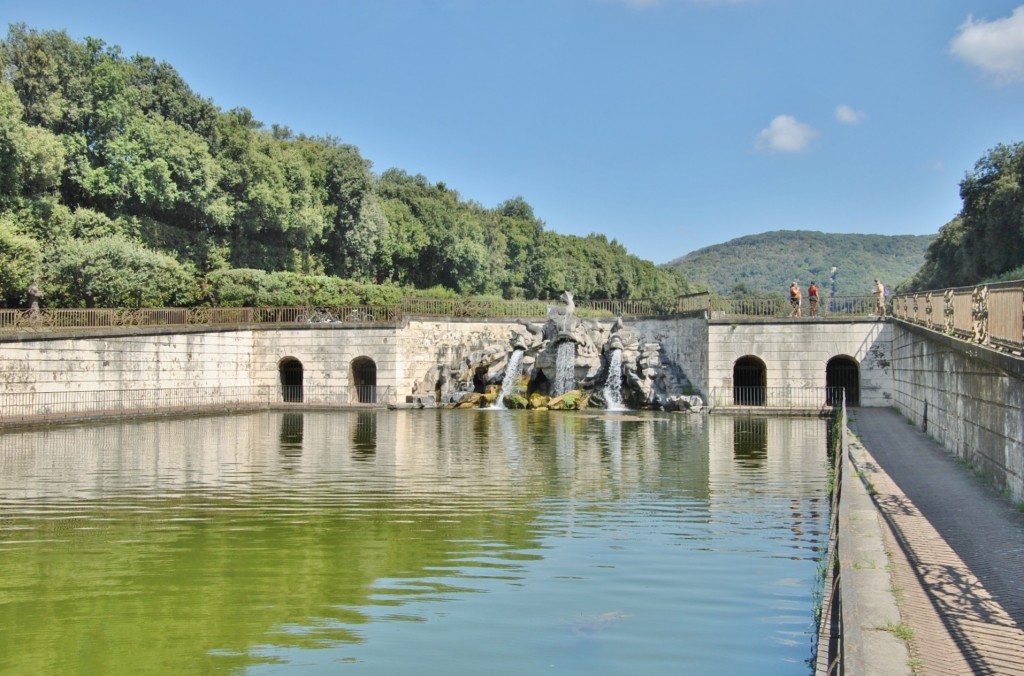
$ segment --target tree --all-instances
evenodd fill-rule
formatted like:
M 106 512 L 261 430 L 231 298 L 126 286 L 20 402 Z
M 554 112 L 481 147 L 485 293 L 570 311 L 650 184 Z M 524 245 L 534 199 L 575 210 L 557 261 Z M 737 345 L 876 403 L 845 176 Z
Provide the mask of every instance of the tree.
M 381 252 L 388 234 L 388 220 L 383 209 L 374 196 L 374 180 L 370 170 L 372 165 L 360 156 L 356 148 L 341 144 L 333 139 L 320 140 L 323 170 L 324 199 L 331 221 L 325 243 L 326 270 L 340 276 L 365 280 L 386 278 L 378 268 L 383 263 Z
M 1009 145 L 999 144 L 976 162 L 973 172 L 967 174 L 959 186 L 963 204 L 960 215 L 941 228 L 939 235 L 927 250 L 924 264 L 908 285 L 912 289 L 973 285 L 1024 265 L 1024 142 Z
M 10 216 L 0 217 L 0 292 L 7 307 L 23 305 L 25 291 L 29 285 L 37 282 L 41 272 L 43 256 L 39 243 L 31 237 L 17 233 Z
M 198 288 L 194 269 L 182 265 L 171 257 L 145 248 L 117 237 L 107 237 L 91 241 L 71 241 L 55 260 L 52 278 L 49 282 L 53 289 L 49 295 L 54 303 L 68 307 L 156 307 L 190 305 L 195 303 Z
M 59 183 L 65 164 L 64 148 L 57 136 L 44 128 L 27 125 L 22 119 L 24 110 L 11 84 L 6 81 L 0 81 L 0 204 L 12 205 L 21 197 L 28 197 L 39 194 L 52 194 Z

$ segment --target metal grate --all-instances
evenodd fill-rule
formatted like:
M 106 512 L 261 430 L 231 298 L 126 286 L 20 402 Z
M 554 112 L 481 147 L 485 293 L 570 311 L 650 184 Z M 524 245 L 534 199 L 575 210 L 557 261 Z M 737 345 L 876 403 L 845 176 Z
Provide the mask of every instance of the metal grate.
M 755 357 L 742 357 L 735 362 L 733 370 L 733 405 L 744 406 L 765 406 L 767 375 L 765 364 Z
M 839 405 L 838 396 L 840 387 L 845 394 L 847 405 L 858 407 L 860 388 L 859 366 L 853 358 L 839 356 L 830 359 L 826 367 L 826 385 L 828 389 L 830 401 L 826 402 L 831 406 Z

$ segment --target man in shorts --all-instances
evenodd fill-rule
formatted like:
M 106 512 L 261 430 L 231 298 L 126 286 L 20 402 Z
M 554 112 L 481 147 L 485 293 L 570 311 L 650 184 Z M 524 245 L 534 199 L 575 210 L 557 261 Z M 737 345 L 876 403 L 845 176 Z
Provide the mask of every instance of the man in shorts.
M 879 316 L 884 316 L 886 311 L 885 304 L 885 287 L 878 279 L 874 279 L 874 289 L 873 293 L 876 297 L 876 302 L 875 313 Z

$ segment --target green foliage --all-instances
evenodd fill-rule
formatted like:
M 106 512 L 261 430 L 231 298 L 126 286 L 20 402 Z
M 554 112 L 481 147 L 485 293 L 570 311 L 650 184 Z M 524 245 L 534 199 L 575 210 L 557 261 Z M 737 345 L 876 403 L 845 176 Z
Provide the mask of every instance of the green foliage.
M 265 127 L 244 107 L 224 112 L 192 92 L 172 67 L 144 56 L 124 57 L 119 50 L 92 38 L 78 44 L 62 32 L 39 32 L 16 24 L 0 47 L 6 69 L 0 84 L 0 210 L 9 216 L 8 230 L 46 244 L 42 287 L 56 286 L 49 298 L 96 304 L 191 298 L 195 294 L 163 291 L 159 281 L 139 277 L 162 266 L 143 262 L 142 251 L 161 252 L 181 263 L 175 274 L 192 270 L 212 302 L 227 304 L 351 303 L 372 298 L 392 298 L 399 287 L 443 288 L 464 295 L 553 298 L 569 288 L 580 298 L 675 296 L 690 289 L 682 278 L 629 255 L 623 247 L 600 236 L 576 238 L 549 233 L 520 196 L 491 209 L 464 200 L 447 186 L 391 168 L 378 178 L 356 148 L 333 139 L 297 136 L 284 126 Z M 93 286 L 77 289 L 69 284 L 68 260 L 87 255 L 100 262 L 125 257 L 137 265 L 119 281 L 113 267 L 90 277 Z M 81 244 L 105 240 L 103 253 Z M 384 284 L 373 292 L 354 283 Z
M 924 260 L 924 252 L 934 236 L 899 236 L 840 234 L 800 231 L 774 231 L 735 239 L 728 242 L 699 250 L 667 264 L 692 282 L 706 285 L 713 292 L 726 295 L 736 289 L 741 295 L 764 295 L 770 292 L 783 291 L 796 279 L 804 289 L 813 281 L 817 281 L 823 295 L 828 295 L 831 267 L 837 266 L 837 295 L 869 295 L 876 277 L 892 288 L 915 272 Z
M 107 237 L 89 241 L 71 240 L 54 261 L 49 297 L 51 304 L 66 307 L 163 307 L 195 304 L 197 293 L 195 271 L 164 254 L 151 251 L 139 245 L 117 237 Z
M 51 192 L 57 186 L 65 166 L 64 148 L 58 136 L 43 128 L 29 125 L 23 121 L 24 109 L 12 85 L 6 81 L 0 81 L 0 203 L 13 204 L 17 198 Z
M 357 149 L 336 139 L 297 135 L 282 125 L 263 126 L 245 107 L 224 112 L 192 91 L 172 66 L 141 55 L 130 57 L 94 38 L 76 42 L 65 33 L 12 25 L 0 49 L 0 211 L 8 238 L 19 252 L 38 245 L 32 267 L 49 302 L 90 305 L 211 302 L 225 304 L 342 304 L 393 299 L 400 288 L 444 289 L 437 294 L 550 300 L 571 289 L 579 299 L 621 298 L 671 299 L 692 289 L 682 276 L 631 256 L 621 245 L 602 236 L 570 237 L 547 231 L 523 197 L 514 197 L 491 209 L 464 199 L 450 187 L 393 168 L 376 177 Z M 12 290 L 7 303 L 20 303 Z M 22 284 L 24 274 L 8 283 Z
M 397 304 L 403 296 L 403 290 L 397 286 L 357 282 L 324 275 L 307 275 L 289 272 L 268 272 L 256 269 L 229 268 L 213 271 L 207 277 L 207 300 L 214 305 L 232 307 L 259 306 L 285 306 L 306 305 L 335 307 L 340 306 Z
M 937 238 L 928 249 L 925 262 L 907 286 L 914 290 L 971 285 L 987 281 L 1020 279 L 1024 258 L 1024 143 L 996 146 L 977 162 L 973 172 L 967 174 L 959 186 L 963 204 L 961 214 L 941 228 Z
M 32 238 L 16 232 L 10 217 L 0 217 L 0 292 L 8 305 L 21 304 L 25 299 L 25 292 L 29 285 L 35 282 L 40 272 L 43 258 L 41 248 L 38 242 Z
M 1024 279 L 1024 265 L 1012 269 L 1000 274 L 981 280 L 984 283 L 988 284 L 1000 282 L 1015 281 Z

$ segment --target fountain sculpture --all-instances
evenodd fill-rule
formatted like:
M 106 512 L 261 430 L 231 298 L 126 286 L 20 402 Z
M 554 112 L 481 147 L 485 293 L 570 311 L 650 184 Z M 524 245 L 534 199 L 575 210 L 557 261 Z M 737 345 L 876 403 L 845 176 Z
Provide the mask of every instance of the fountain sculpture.
M 672 410 L 699 410 L 703 404 L 699 397 L 692 396 L 692 387 L 680 368 L 666 359 L 659 342 L 644 342 L 618 318 L 610 322 L 577 317 L 573 294 L 567 290 L 562 296 L 563 306 L 549 306 L 545 324 L 521 320 L 505 344 L 481 346 L 456 365 L 440 364 L 430 370 L 415 388 L 421 398 L 432 392 L 443 405 L 459 407 L 579 409 L 589 407 L 614 409 L 649 408 Z

